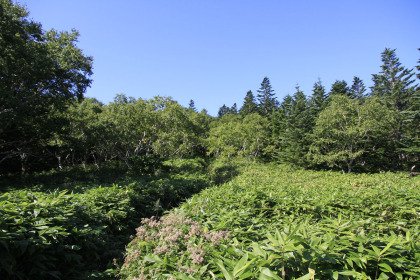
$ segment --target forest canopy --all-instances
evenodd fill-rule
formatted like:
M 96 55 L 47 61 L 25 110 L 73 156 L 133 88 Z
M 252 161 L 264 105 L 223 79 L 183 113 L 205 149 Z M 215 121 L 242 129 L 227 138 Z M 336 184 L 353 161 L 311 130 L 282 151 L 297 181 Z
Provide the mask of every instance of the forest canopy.
M 217 117 L 210 116 L 205 109 L 198 113 L 192 99 L 187 109 L 171 98 L 157 96 L 149 100 L 138 99 L 121 94 L 116 95 L 114 101 L 106 105 L 93 98 L 85 98 L 84 94 L 91 83 L 93 57 L 85 55 L 77 45 L 78 32 L 74 30 L 70 32 L 45 31 L 40 24 L 29 19 L 25 8 L 8 0 L 0 0 L 0 69 L 0 174 L 22 173 L 53 169 L 61 169 L 77 165 L 93 164 L 99 169 L 108 164 L 120 164 L 131 170 L 146 172 L 153 170 L 165 159 L 202 157 L 207 159 L 222 157 L 244 157 L 251 160 L 286 162 L 307 168 L 333 168 L 348 172 L 355 171 L 402 170 L 412 168 L 420 159 L 420 89 L 418 85 L 420 64 L 414 69 L 406 69 L 399 60 L 396 49 L 386 48 L 381 55 L 381 71 L 372 75 L 373 86 L 368 90 L 362 80 L 355 75 L 352 83 L 339 79 L 327 90 L 320 80 L 316 81 L 311 94 L 305 95 L 298 86 L 295 93 L 278 100 L 268 77 L 264 77 L 255 95 L 251 90 L 246 92 L 242 105 L 221 106 Z

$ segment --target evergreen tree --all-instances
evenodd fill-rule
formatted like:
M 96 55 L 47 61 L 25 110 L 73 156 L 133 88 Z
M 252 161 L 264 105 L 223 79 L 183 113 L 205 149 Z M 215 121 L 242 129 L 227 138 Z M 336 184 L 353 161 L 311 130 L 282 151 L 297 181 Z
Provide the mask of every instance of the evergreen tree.
M 360 102 L 362 101 L 364 97 L 364 93 L 366 92 L 366 88 L 363 82 L 360 78 L 355 76 L 353 80 L 353 83 L 350 89 L 349 94 L 349 95 L 352 99 L 357 98 Z
M 280 111 L 284 113 L 285 116 L 289 116 L 290 115 L 293 99 L 293 97 L 288 94 L 288 95 L 285 96 L 280 106 Z
M 275 96 L 274 90 L 273 90 L 268 77 L 265 77 L 262 82 L 259 90 L 257 90 L 258 94 L 257 96 L 259 104 L 258 103 L 258 107 L 259 113 L 263 116 L 269 116 L 278 106 L 278 102 Z
M 235 102 L 232 107 L 229 107 L 224 104 L 223 105 L 223 106 L 219 108 L 218 115 L 218 117 L 222 117 L 227 114 L 237 114 L 238 112 L 237 108 L 237 104 Z
M 297 85 L 296 92 L 293 96 L 291 101 L 289 113 L 285 117 L 285 130 L 284 132 L 281 150 L 279 153 L 280 159 L 294 164 L 299 166 L 308 167 L 308 162 L 306 159 L 306 154 L 308 153 L 311 142 L 311 134 L 314 123 L 314 118 L 309 107 L 309 103 L 304 94 Z
M 227 107 L 224 103 L 223 106 L 219 108 L 218 115 L 219 119 L 220 118 L 229 113 L 230 111 L 229 107 Z
M 278 109 L 270 116 L 271 132 L 271 142 L 269 146 L 270 147 L 266 147 L 266 154 L 273 158 L 278 158 L 277 154 L 280 155 L 279 151 L 282 151 L 285 144 L 284 137 L 286 129 L 287 123 L 288 118 L 290 114 L 290 110 L 293 99 L 289 94 L 283 100 Z
M 231 108 L 229 108 L 229 113 L 232 114 L 237 114 L 238 112 L 237 108 L 237 104 L 235 102 Z
M 416 67 L 419 72 L 418 74 L 417 72 L 417 78 L 420 79 L 420 58 L 418 61 L 418 65 Z M 418 50 L 420 51 L 420 47 Z M 420 91 L 420 88 L 419 89 Z
M 385 103 L 396 112 L 396 124 L 394 127 L 394 138 L 381 148 L 385 151 L 384 156 L 388 161 L 395 168 L 401 169 L 405 163 L 408 163 L 409 157 L 407 153 L 409 147 L 413 144 L 412 137 L 416 137 L 410 132 L 411 126 L 407 125 L 410 121 L 414 107 L 416 85 L 414 85 L 415 80 L 413 78 L 414 74 L 413 69 L 409 70 L 403 66 L 396 55 L 395 50 L 386 48 L 381 54 L 382 63 L 380 74 L 374 74 L 372 79 L 374 84 L 371 88 L 371 95 L 378 97 L 381 101 Z
M 343 80 L 342 81 L 338 81 L 338 79 L 332 86 L 329 96 L 336 95 L 342 95 L 349 96 L 349 90 L 347 82 Z
M 402 139 L 403 145 L 400 150 L 406 155 L 406 160 L 410 167 L 420 161 L 420 89 L 414 93 L 412 97 L 411 106 L 406 110 L 402 111 L 404 118 L 402 125 Z
M 415 81 L 412 77 L 414 76 L 413 69 L 408 69 L 401 65 L 401 63 L 395 53 L 395 49 L 392 50 L 387 48 L 382 52 L 381 56 L 383 64 L 381 67 L 382 70 L 377 74 L 373 74 L 373 79 L 374 84 L 371 88 L 373 96 L 377 96 L 389 103 L 397 111 L 401 111 L 406 109 L 410 106 L 409 101 L 415 90 L 415 86 L 412 85 Z
M 418 88 L 411 98 L 410 107 L 402 112 L 405 118 L 404 118 L 402 130 L 402 137 L 405 144 L 401 149 L 407 156 L 407 161 L 412 169 L 412 165 L 418 163 L 420 160 L 420 87 L 416 87 Z M 418 64 L 416 67 L 420 72 L 420 60 L 418 60 Z M 418 73 L 416 77 L 420 79 L 420 73 Z
M 245 115 L 251 114 L 257 112 L 257 105 L 255 101 L 255 98 L 251 90 L 249 90 L 246 94 L 243 105 L 239 110 L 240 114 Z
M 193 112 L 197 112 L 197 109 L 196 109 L 194 101 L 191 99 L 189 103 L 189 109 L 193 111 Z
M 313 93 L 310 101 L 310 105 L 313 109 L 314 110 L 314 114 L 317 115 L 327 106 L 328 95 L 326 94 L 325 87 L 322 85 L 321 80 L 317 80 L 319 81 L 314 84 L 313 91 Z

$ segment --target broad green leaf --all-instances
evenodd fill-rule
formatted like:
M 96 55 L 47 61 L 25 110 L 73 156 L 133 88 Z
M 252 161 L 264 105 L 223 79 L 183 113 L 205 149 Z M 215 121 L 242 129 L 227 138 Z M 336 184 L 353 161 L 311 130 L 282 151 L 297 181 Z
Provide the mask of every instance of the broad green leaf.
M 388 264 L 384 263 L 380 263 L 379 266 L 382 268 L 380 269 L 386 272 L 390 272 L 394 274 L 394 273 L 392 269 Z
M 216 265 L 219 267 L 223 274 L 226 280 L 233 280 L 233 276 L 232 273 L 228 272 L 222 262 L 223 261 L 217 260 L 216 261 Z
M 270 278 L 266 278 L 264 279 L 269 279 L 282 280 L 282 278 L 280 277 L 268 268 L 265 267 L 261 269 L 261 274 Z
M 360 277 L 360 273 L 359 273 L 355 271 L 342 271 L 338 273 L 342 275 L 357 277 Z
M 383 273 L 380 274 L 378 278 L 379 279 L 385 279 L 383 280 L 388 279 L 390 278 L 387 274 L 383 272 Z
M 254 242 L 252 243 L 253 253 L 259 256 L 261 256 L 265 259 L 267 255 L 267 252 L 262 249 L 259 245 L 259 244 Z
M 233 270 L 233 275 L 235 278 L 238 274 L 238 272 L 242 271 L 244 269 L 248 259 L 248 253 L 245 253 L 242 258 L 238 261 Z

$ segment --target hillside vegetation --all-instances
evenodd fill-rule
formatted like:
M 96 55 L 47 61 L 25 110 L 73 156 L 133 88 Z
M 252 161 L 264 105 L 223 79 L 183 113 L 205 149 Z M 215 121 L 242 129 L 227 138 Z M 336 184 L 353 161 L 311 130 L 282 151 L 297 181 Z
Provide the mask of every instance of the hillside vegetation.
M 286 165 L 241 163 L 240 168 L 241 174 L 227 183 L 204 190 L 161 219 L 144 219 L 129 247 L 122 271 L 123 279 L 418 279 L 420 275 L 420 178 L 394 173 L 343 175 L 336 172 L 293 169 Z
M 156 279 L 420 279 L 419 224 L 420 217 L 419 176 L 420 144 L 420 59 L 415 68 L 409 69 L 402 65 L 395 49 L 385 48 L 381 55 L 381 70 L 372 76 L 373 85 L 368 89 L 356 75 L 351 82 L 337 79 L 329 89 L 318 79 L 310 93 L 304 93 L 297 85 L 295 93 L 280 93 L 283 99 L 279 101 L 268 77 L 264 77 L 255 94 L 247 90 L 242 106 L 221 106 L 216 117 L 209 115 L 206 109 L 198 111 L 192 99 L 186 108 L 170 97 L 141 98 L 144 93 L 117 94 L 109 104 L 83 96 L 92 83 L 93 58 L 84 54 L 78 46 L 79 33 L 43 29 L 42 25 L 32 19 L 24 6 L 12 0 L 0 0 L 0 279 L 12 279 Z M 194 98 L 201 94 L 197 87 Z
M 92 170 L 73 170 L 66 172 L 46 172 L 25 177 L 25 180 L 1 181 L 0 198 L 0 271 L 2 279 L 81 279 L 96 278 L 105 279 L 114 278 L 118 271 L 115 265 L 122 260 L 124 249 L 135 229 L 140 223 L 141 218 L 159 215 L 164 211 L 176 206 L 186 198 L 215 183 L 228 179 L 230 174 L 216 168 L 208 167 L 203 160 L 166 161 L 159 174 L 142 176 L 129 174 L 115 168 L 105 173 L 99 173 Z

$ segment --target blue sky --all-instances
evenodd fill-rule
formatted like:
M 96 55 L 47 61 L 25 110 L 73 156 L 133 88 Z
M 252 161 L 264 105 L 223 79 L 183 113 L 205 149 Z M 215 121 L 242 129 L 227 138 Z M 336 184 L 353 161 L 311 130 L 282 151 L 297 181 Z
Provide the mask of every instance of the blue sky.
M 137 98 L 148 99 L 156 95 L 170 96 L 184 106 L 188 106 L 189 100 L 193 99 L 198 110 L 206 108 L 211 115 L 216 115 L 219 108 L 224 104 L 230 106 L 236 102 L 239 108 L 248 90 L 252 90 L 255 96 L 264 77 L 268 76 L 279 102 L 288 94 L 294 94 L 297 83 L 306 95 L 310 95 L 315 82 L 320 78 L 328 91 L 335 80 L 346 80 L 350 85 L 354 76 L 360 77 L 367 86 L 372 86 L 371 75 L 379 72 L 381 63 L 380 54 L 386 47 L 394 49 L 403 65 L 409 68 L 414 68 L 420 58 L 419 16 L 420 0 L 307 1 L 241 0 L 131 0 L 119 1 L 97 0 L 20 0 L 19 3 L 25 5 L 35 21 L 42 23 L 44 29 L 69 30 L 74 28 L 80 32 L 79 45 L 86 55 L 94 57 L 93 83 L 86 93 L 87 97 L 94 97 L 105 103 L 111 102 L 118 92 Z

